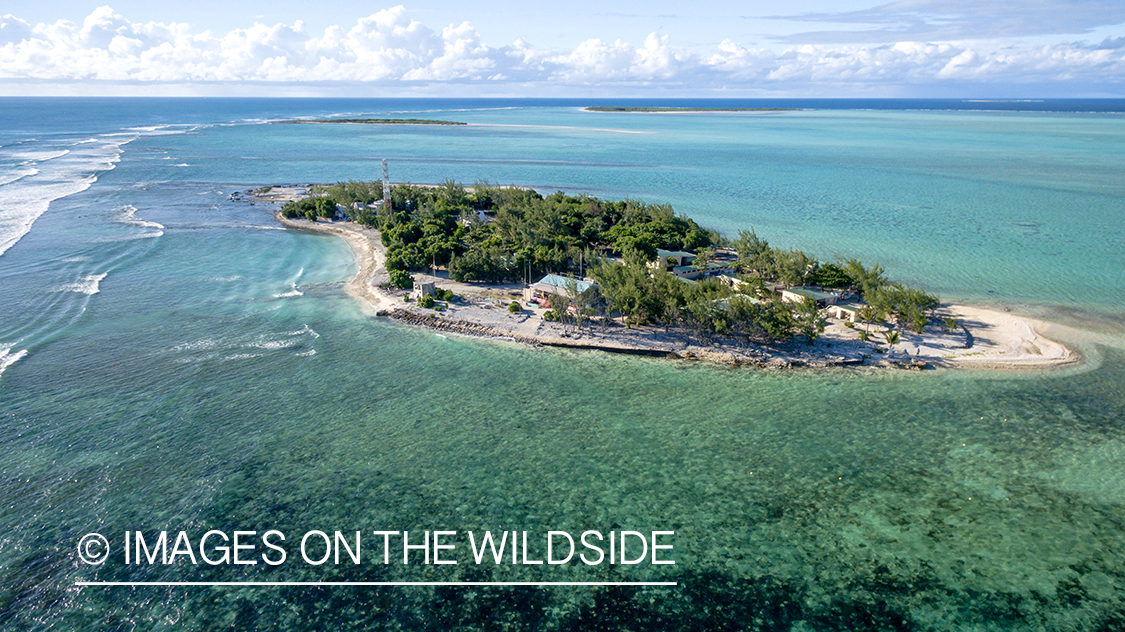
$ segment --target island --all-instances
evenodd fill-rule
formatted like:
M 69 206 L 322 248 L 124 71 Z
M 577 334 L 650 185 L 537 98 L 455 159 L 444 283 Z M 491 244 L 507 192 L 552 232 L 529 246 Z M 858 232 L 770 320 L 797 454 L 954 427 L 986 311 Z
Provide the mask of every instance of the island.
M 332 119 L 297 119 L 278 121 L 283 124 L 343 124 L 366 125 L 431 125 L 454 126 L 463 126 L 468 124 L 463 122 L 429 119 L 365 118 L 334 118 Z
M 775 112 L 802 111 L 802 108 L 735 108 L 691 107 L 660 107 L 638 106 L 588 106 L 583 110 L 591 112 L 626 113 L 699 113 L 722 112 Z
M 370 304 L 375 314 L 434 330 L 550 346 L 710 361 L 735 366 L 786 367 L 870 366 L 921 369 L 930 367 L 1043 368 L 1079 362 L 1076 352 L 1040 334 L 1048 324 L 1002 311 L 941 302 L 936 296 L 891 280 L 883 266 L 850 259 L 826 263 L 801 250 L 773 247 L 750 227 L 731 237 L 703 227 L 665 205 L 633 200 L 610 201 L 559 192 L 544 196 L 531 189 L 480 182 L 469 188 L 449 179 L 437 185 L 398 184 L 391 187 L 389 207 L 383 203 L 381 182 L 353 182 L 297 187 L 267 187 L 251 192 L 249 199 L 280 206 L 275 216 L 289 228 L 333 233 L 347 240 L 361 268 L 346 290 Z

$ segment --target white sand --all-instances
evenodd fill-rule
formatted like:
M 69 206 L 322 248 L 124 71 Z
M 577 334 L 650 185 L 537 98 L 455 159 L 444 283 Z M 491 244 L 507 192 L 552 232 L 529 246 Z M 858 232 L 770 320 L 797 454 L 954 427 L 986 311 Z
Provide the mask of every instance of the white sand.
M 380 239 L 378 231 L 360 226 L 351 222 L 312 222 L 301 219 L 287 219 L 278 214 L 277 219 L 285 225 L 293 228 L 326 232 L 338 235 L 344 239 L 352 250 L 359 268 L 357 275 L 345 287 L 350 294 L 364 300 L 374 309 L 376 314 L 385 314 L 404 305 L 404 301 L 379 287 L 390 279 L 384 266 L 386 251 Z
M 958 323 L 967 327 L 973 337 L 973 344 L 971 348 L 949 350 L 939 355 L 939 360 L 945 360 L 954 365 L 975 368 L 1040 368 L 1078 362 L 1078 355 L 1064 345 L 1044 337 L 1040 332 L 1047 327 L 1047 323 L 1007 312 L 963 305 L 945 305 L 939 313 L 954 318 Z

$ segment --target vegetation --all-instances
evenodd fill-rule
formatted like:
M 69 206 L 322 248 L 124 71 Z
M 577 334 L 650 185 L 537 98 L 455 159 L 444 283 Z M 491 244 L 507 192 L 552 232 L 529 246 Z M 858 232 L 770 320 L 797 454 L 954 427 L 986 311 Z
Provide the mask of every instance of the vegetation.
M 589 260 L 615 253 L 639 253 L 651 261 L 657 249 L 700 249 L 716 243 L 718 235 L 673 212 L 672 207 L 629 200 L 610 202 L 583 195 L 575 196 L 560 192 L 544 197 L 532 190 L 478 183 L 470 190 L 450 180 L 436 187 L 397 185 L 391 189 L 392 209 L 373 209 L 374 202 L 382 197 L 381 185 L 349 182 L 319 188 L 314 192 L 346 207 L 354 220 L 379 229 L 388 252 L 388 270 L 420 270 L 432 267 L 446 267 L 454 281 L 501 283 L 539 277 L 546 273 L 581 274 Z
M 389 285 L 392 287 L 402 289 L 410 289 L 413 285 L 413 277 L 405 270 L 389 270 Z
M 755 291 L 754 295 L 735 292 L 715 279 L 706 279 L 697 283 L 687 282 L 661 269 L 651 270 L 641 256 L 633 254 L 622 264 L 602 260 L 590 268 L 590 274 L 598 283 L 607 311 L 621 314 L 628 327 L 647 323 L 686 326 L 706 337 L 716 334 L 729 334 L 766 340 L 786 338 L 794 332 L 796 324 L 791 310 L 776 297 Z
M 522 311 L 521 305 L 516 301 L 514 301 L 509 304 L 507 309 L 511 313 L 518 313 Z
M 285 203 L 280 210 L 281 214 L 287 218 L 297 218 L 302 217 L 314 222 L 318 218 L 333 218 L 337 212 L 337 204 L 334 199 L 323 197 L 314 197 Z
M 386 252 L 392 286 L 410 287 L 410 271 L 444 266 L 454 281 L 496 283 L 538 279 L 546 273 L 592 277 L 599 285 L 586 292 L 571 291 L 554 297 L 544 318 L 582 325 L 592 316 L 619 317 L 626 326 L 653 325 L 685 327 L 703 337 L 726 335 L 765 341 L 802 335 L 812 344 L 824 330 L 824 320 L 817 305 L 810 300 L 795 305 L 782 303 L 777 294 L 766 289 L 767 281 L 790 287 L 808 285 L 854 292 L 867 302 L 858 315 L 867 327 L 860 337 L 868 340 L 871 322 L 890 320 L 921 333 L 939 302 L 936 297 L 887 279 L 884 268 L 878 264 L 868 267 L 854 258 L 827 264 L 800 250 L 773 247 L 751 229 L 742 231 L 731 241 L 674 212 L 670 206 L 633 200 L 610 201 L 559 192 L 544 196 L 532 190 L 478 182 L 470 189 L 449 179 L 438 186 L 395 185 L 391 190 L 391 209 L 377 205 L 383 194 L 381 184 L 349 181 L 313 189 L 316 197 L 284 206 L 282 212 L 317 216 L 340 205 L 354 221 L 379 229 Z M 700 268 L 719 257 L 723 247 L 734 250 L 741 282 L 737 290 L 713 278 L 690 283 L 666 271 L 666 265 L 653 266 L 657 249 L 692 251 L 698 255 L 693 265 Z
M 921 333 L 928 321 L 927 312 L 931 312 L 938 307 L 939 301 L 936 297 L 912 288 L 895 283 L 887 283 L 877 287 L 866 297 L 869 303 L 876 313 L 882 316 L 893 316 L 897 322 L 906 324 L 917 333 Z

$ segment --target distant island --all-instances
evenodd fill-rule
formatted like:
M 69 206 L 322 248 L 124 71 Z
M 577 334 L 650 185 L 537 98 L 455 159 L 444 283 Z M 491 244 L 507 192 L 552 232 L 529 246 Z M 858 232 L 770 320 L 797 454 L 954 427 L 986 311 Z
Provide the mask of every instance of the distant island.
M 768 112 L 801 111 L 801 108 L 705 108 L 683 107 L 653 107 L 631 106 L 591 106 L 583 109 L 592 112 L 633 113 L 696 113 L 719 112 Z
M 349 124 L 372 125 L 433 125 L 456 126 L 468 125 L 462 122 L 428 119 L 365 118 L 342 118 L 340 119 L 299 119 L 279 121 L 286 124 Z
M 469 188 L 449 179 L 439 185 L 393 184 L 389 207 L 384 205 L 382 183 L 353 181 L 297 187 L 266 187 L 250 192 L 251 200 L 280 205 L 276 218 L 288 227 L 334 233 L 350 244 L 361 270 L 346 288 L 380 313 L 399 321 L 436 330 L 525 343 L 768 367 L 862 365 L 904 367 L 1037 368 L 1075 362 L 1078 355 L 1037 333 L 1041 323 L 1000 311 L 941 303 L 936 296 L 889 279 L 881 264 L 866 265 L 855 258 L 826 263 L 798 249 L 774 247 L 749 228 L 731 237 L 703 227 L 665 204 L 556 193 L 544 196 L 532 189 L 479 182 Z

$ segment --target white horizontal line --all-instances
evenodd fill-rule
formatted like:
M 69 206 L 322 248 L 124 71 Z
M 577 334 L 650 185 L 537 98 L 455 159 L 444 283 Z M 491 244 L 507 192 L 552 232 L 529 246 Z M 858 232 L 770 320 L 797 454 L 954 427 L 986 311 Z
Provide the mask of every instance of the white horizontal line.
M 250 581 L 246 582 L 164 581 L 139 582 L 89 581 L 76 581 L 75 586 L 537 586 L 541 587 L 554 586 L 677 586 L 679 582 L 583 582 L 579 581 L 567 582 L 478 582 L 468 581 L 458 582 L 454 581 L 384 582 L 288 582 Z

